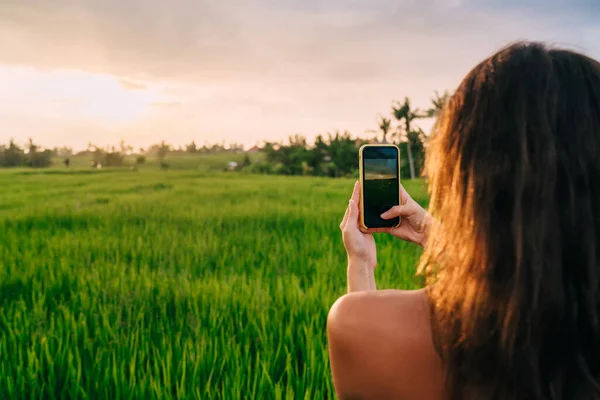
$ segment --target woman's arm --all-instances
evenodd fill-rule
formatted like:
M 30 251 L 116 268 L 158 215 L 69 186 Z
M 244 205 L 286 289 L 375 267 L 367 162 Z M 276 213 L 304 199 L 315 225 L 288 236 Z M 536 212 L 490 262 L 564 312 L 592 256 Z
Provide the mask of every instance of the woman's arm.
M 347 273 L 348 289 L 348 293 L 363 291 L 377 291 L 374 273 L 374 269 L 356 262 L 349 260 L 348 263 Z
M 348 258 L 347 279 L 348 277 L 348 292 L 367 291 L 372 291 L 376 290 L 374 271 L 377 262 L 376 257 L 376 248 L 374 239 L 371 233 L 365 233 L 360 231 L 359 224 L 359 209 L 358 204 L 360 197 L 360 185 L 357 181 L 343 219 L 340 225 L 342 231 L 343 241 L 347 252 Z

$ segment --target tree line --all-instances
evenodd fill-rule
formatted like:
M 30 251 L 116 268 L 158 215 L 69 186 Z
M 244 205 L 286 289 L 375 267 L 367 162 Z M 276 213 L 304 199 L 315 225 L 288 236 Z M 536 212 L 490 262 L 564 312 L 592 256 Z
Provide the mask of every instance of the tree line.
M 264 158 L 253 163 L 247 155 L 235 169 L 251 173 L 324 176 L 336 177 L 356 175 L 359 146 L 368 143 L 396 143 L 401 151 L 401 175 L 413 179 L 421 174 L 424 162 L 424 153 L 428 137 L 416 124 L 417 120 L 425 118 L 437 118 L 449 99 L 448 91 L 440 94 L 436 91 L 429 108 L 422 110 L 413 107 L 407 97 L 402 102 L 393 101 L 388 115 L 377 114 L 377 129 L 366 132 L 377 135 L 369 139 L 354 137 L 347 131 L 330 133 L 318 135 L 314 143 L 309 144 L 305 137 L 298 135 L 290 136 L 286 142 L 266 142 L 260 148 L 256 146 L 251 150 L 263 152 Z M 199 146 L 193 141 L 187 145 L 175 148 L 164 141 L 146 148 L 141 148 L 136 151 L 123 140 L 118 146 L 100 146 L 90 143 L 86 150 L 74 154 L 71 148 L 67 147 L 44 149 L 30 139 L 27 145 L 22 148 L 12 140 L 6 145 L 0 145 L 0 167 L 46 167 L 51 165 L 53 157 L 63 158 L 65 165 L 69 167 L 69 158 L 74 155 L 90 157 L 91 167 L 120 167 L 126 165 L 126 156 L 133 156 L 135 165 L 145 164 L 147 156 L 153 156 L 158 158 L 161 168 L 168 168 L 167 156 L 181 154 L 217 154 L 228 153 L 239 154 L 244 152 L 243 145 L 233 143 L 229 145 L 225 143 Z
M 117 145 L 102 146 L 90 143 L 85 150 L 74 152 L 72 148 L 66 146 L 51 148 L 45 148 L 35 143 L 31 137 L 25 146 L 21 146 L 11 139 L 8 144 L 0 144 L 0 167 L 47 167 L 52 165 L 53 158 L 60 158 L 68 167 L 72 156 L 89 158 L 91 167 L 117 167 L 126 166 L 126 156 L 133 156 L 136 164 L 144 164 L 147 156 L 155 156 L 160 160 L 161 165 L 165 164 L 167 155 L 190 154 L 208 154 L 241 153 L 245 150 L 243 145 L 234 143 L 228 145 L 223 142 L 219 144 L 205 144 L 201 147 L 192 142 L 184 147 L 175 147 L 163 141 L 146 148 L 135 149 L 123 140 Z
M 38 168 L 50 166 L 52 162 L 52 158 L 54 155 L 54 151 L 43 149 L 30 138 L 26 146 L 22 148 L 11 139 L 7 145 L 0 145 L 0 167 L 34 167 Z
M 294 175 L 309 175 L 337 177 L 342 176 L 348 176 L 356 174 L 359 147 L 363 144 L 370 143 L 388 144 L 393 142 L 399 146 L 401 153 L 401 175 L 413 179 L 421 174 L 424 162 L 424 151 L 426 146 L 427 138 L 423 130 L 416 125 L 416 120 L 427 118 L 437 118 L 449 99 L 449 94 L 446 90 L 442 95 L 437 92 L 431 100 L 431 106 L 425 110 L 412 107 L 410 100 L 406 97 L 403 102 L 393 101 L 389 116 L 378 114 L 377 119 L 378 129 L 367 131 L 378 135 L 374 138 L 368 139 L 354 138 L 348 132 L 323 135 L 317 136 L 314 144 L 308 145 L 304 137 L 296 135 L 289 138 L 287 143 L 266 143 L 262 150 L 265 154 L 265 161 L 256 165 L 246 167 L 252 172 Z

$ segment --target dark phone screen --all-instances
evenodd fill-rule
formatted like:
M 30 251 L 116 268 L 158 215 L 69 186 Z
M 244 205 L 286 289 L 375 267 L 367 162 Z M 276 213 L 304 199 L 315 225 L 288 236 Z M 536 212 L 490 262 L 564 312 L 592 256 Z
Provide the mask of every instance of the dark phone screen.
M 395 218 L 390 220 L 385 220 L 380 217 L 382 213 L 399 204 L 399 187 L 398 152 L 396 148 L 392 147 L 367 147 L 363 149 L 363 181 L 364 219 L 365 225 L 369 228 L 380 228 L 397 226 L 399 222 L 399 218 Z

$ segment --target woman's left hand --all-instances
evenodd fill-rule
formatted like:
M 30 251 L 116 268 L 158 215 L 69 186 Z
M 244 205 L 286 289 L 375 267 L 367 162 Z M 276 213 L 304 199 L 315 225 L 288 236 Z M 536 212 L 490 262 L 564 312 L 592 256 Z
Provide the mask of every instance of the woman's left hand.
M 344 245 L 348 256 L 349 268 L 363 268 L 372 271 L 375 267 L 377 262 L 376 247 L 374 239 L 371 233 L 365 233 L 360 230 L 359 215 L 360 183 L 356 181 L 350 201 L 340 226 L 342 233 Z

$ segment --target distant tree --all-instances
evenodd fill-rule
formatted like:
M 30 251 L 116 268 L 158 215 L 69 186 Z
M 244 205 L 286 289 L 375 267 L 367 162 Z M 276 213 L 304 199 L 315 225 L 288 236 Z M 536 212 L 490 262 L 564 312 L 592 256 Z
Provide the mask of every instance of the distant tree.
M 32 138 L 29 139 L 27 146 L 27 165 L 31 167 L 38 168 L 47 167 L 51 165 L 54 152 L 50 150 L 42 150 L 40 146 L 34 143 Z
M 8 145 L 0 145 L 0 167 L 45 167 L 50 166 L 54 152 L 48 149 L 44 150 L 30 138 L 26 146 L 26 151 L 22 148 L 12 139 L 10 140 Z
M 128 146 L 124 140 L 121 140 L 119 145 L 120 151 L 123 155 L 127 155 L 130 154 L 134 150 L 133 146 L 129 145 Z
M 232 144 L 229 144 L 228 149 L 229 152 L 238 153 L 238 154 L 243 152 L 244 151 L 244 147 L 243 144 L 234 143 L 230 143 Z
M 138 155 L 136 159 L 136 163 L 138 166 L 146 163 L 146 157 L 142 155 Z
M 360 140 L 352 138 L 349 132 L 345 131 L 342 135 L 339 131 L 336 131 L 335 135 L 328 134 L 328 153 L 334 166 L 334 176 L 339 177 L 349 175 L 357 171 L 358 150 L 362 142 Z
M 410 143 L 413 158 L 416 175 L 420 175 L 424 165 L 424 161 L 425 149 L 424 144 L 426 140 L 426 136 L 423 130 L 421 128 L 413 129 L 406 136 L 406 143 L 407 147 Z
M 61 147 L 55 147 L 53 150 L 54 154 L 58 157 L 63 158 L 69 157 L 73 155 L 73 150 L 71 147 L 63 146 Z
M 242 163 L 242 168 L 246 168 L 250 166 L 252 164 L 249 156 L 247 155 L 249 154 L 245 154 Z
M 307 142 L 305 137 L 300 135 L 296 135 L 288 137 L 288 145 L 281 148 L 280 153 L 282 156 L 281 162 L 285 168 L 284 172 L 287 174 L 299 175 L 305 173 L 305 167 L 302 165 L 306 164 L 309 158 L 309 152 L 307 148 Z
M 192 153 L 192 154 L 197 152 L 198 151 L 197 146 L 194 140 L 190 144 L 186 145 L 186 152 L 188 153 Z
M 380 115 L 379 114 L 378 125 L 380 132 L 381 130 L 382 139 L 382 143 L 387 143 L 387 136 L 389 132 L 391 129 L 391 118 L 386 118 Z
M 392 130 L 391 118 L 386 118 L 379 114 L 377 118 L 377 122 L 378 128 L 377 130 L 373 129 L 370 129 L 365 132 L 372 133 L 376 135 L 375 140 L 381 143 L 388 143 L 388 133 Z M 381 132 L 381 140 L 377 139 L 377 138 Z
M 277 154 L 277 149 L 276 144 L 270 142 L 266 142 L 262 150 L 262 151 L 265 155 L 266 161 L 270 163 L 274 163 L 277 162 L 278 155 Z
M 446 90 L 441 96 L 438 91 L 435 91 L 435 96 L 431 99 L 432 107 L 427 110 L 426 113 L 427 117 L 438 117 L 448 102 L 451 95 Z
M 39 146 L 34 143 L 32 138 L 31 137 L 28 139 L 27 148 L 27 161 L 28 165 L 32 167 L 36 167 L 36 154 Z
M 6 146 L 4 145 L 0 145 L 0 167 L 5 167 L 6 165 L 6 157 L 5 159 Z
M 450 94 L 446 91 L 440 95 L 438 91 L 435 91 L 435 95 L 431 100 L 432 106 L 426 111 L 427 117 L 436 118 L 430 132 L 430 135 L 436 132 L 440 117 L 442 112 L 445 108 L 450 98 Z M 427 142 L 428 138 L 426 135 L 425 142 Z
M 209 153 L 210 151 L 210 144 L 209 142 L 205 140 L 203 145 L 199 150 L 200 153 L 205 154 Z
M 157 154 L 159 158 L 160 164 L 160 168 L 162 169 L 166 169 L 169 167 L 165 160 L 167 155 L 168 155 L 171 150 L 170 145 L 169 145 L 164 141 L 162 141 L 158 148 Z
M 25 155 L 23 149 L 18 146 L 12 138 L 9 142 L 8 147 L 5 148 L 4 153 L 4 166 L 10 167 L 14 167 L 21 166 L 25 164 Z
M 125 154 L 118 150 L 112 145 L 110 151 L 105 152 L 103 160 L 102 165 L 108 167 L 119 167 L 125 165 Z
M 214 144 L 208 148 L 208 153 L 210 153 L 212 154 L 225 152 L 225 142 L 222 143 L 224 144 Z
M 404 103 L 394 102 L 392 109 L 393 114 L 399 123 L 396 135 L 399 141 L 406 140 L 409 163 L 410 178 L 415 180 L 415 165 L 412 150 L 412 143 L 408 136 L 412 130 L 412 122 L 416 119 L 425 118 L 426 114 L 421 113 L 418 109 L 412 109 L 408 98 L 406 96 Z
M 33 154 L 38 150 L 39 146 L 34 143 L 32 138 L 30 137 L 28 140 L 27 146 L 28 154 Z
M 105 156 L 105 150 L 100 147 L 89 142 L 88 146 L 88 150 L 92 155 L 92 167 L 100 167 L 103 165 Z
M 337 130 L 334 134 L 318 135 L 313 145 L 309 146 L 305 138 L 299 135 L 290 136 L 287 143 L 265 143 L 261 150 L 265 157 L 265 162 L 253 164 L 252 172 L 271 173 L 293 175 L 311 175 L 337 177 L 356 175 L 358 165 L 357 161 L 359 148 L 365 141 L 352 137 L 349 132 L 341 133 Z
M 132 150 L 132 146 L 127 146 L 124 141 L 121 142 L 118 149 L 115 145 L 108 145 L 104 148 L 90 143 L 88 146 L 88 150 L 92 155 L 92 167 L 119 167 L 125 165 L 125 153 Z
M 332 161 L 328 151 L 328 145 L 326 141 L 320 133 L 316 138 L 314 145 L 311 150 L 309 159 L 308 164 L 312 169 L 313 174 L 318 176 L 327 175 L 327 172 L 323 166 L 327 163 Z

